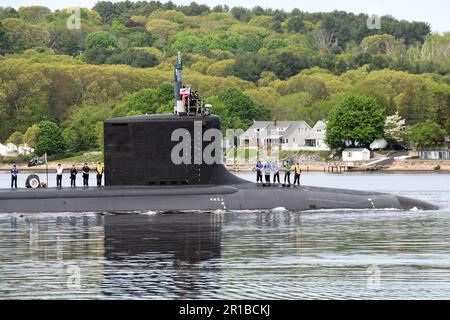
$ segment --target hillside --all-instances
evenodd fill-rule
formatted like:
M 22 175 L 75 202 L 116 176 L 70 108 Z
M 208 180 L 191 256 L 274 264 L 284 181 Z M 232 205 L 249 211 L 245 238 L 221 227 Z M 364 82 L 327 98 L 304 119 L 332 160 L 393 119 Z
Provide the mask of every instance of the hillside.
M 286 120 L 303 119 L 311 123 L 326 118 L 331 107 L 350 93 L 361 93 L 374 97 L 389 116 L 397 112 L 410 126 L 429 119 L 450 133 L 450 34 L 431 34 L 428 23 L 400 21 L 388 16 L 381 18 L 381 30 L 367 29 L 367 16 L 335 11 L 331 13 L 307 13 L 297 9 L 287 12 L 256 7 L 252 9 L 219 6 L 212 8 L 202 5 L 177 6 L 172 3 L 146 2 L 98 2 L 93 9 L 81 9 L 81 29 L 67 29 L 67 21 L 73 13 L 65 10 L 53 12 L 44 7 L 0 8 L 0 141 L 4 141 L 14 133 L 13 138 L 33 144 L 33 126 L 44 120 L 55 122 L 61 129 L 67 150 L 76 151 L 100 149 L 101 120 L 114 116 L 144 113 L 170 112 L 172 104 L 171 84 L 176 51 L 182 51 L 185 59 L 185 83 L 189 83 L 215 106 L 214 112 L 222 116 L 225 127 L 247 127 L 253 119 L 260 120 L 274 118 Z

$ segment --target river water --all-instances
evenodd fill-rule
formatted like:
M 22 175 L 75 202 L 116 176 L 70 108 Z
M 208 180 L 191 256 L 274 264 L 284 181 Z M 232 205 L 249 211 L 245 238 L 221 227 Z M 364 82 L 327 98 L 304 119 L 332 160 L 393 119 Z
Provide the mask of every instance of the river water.
M 165 214 L 153 212 L 126 214 L 62 214 L 0 214 L 0 298 L 39 299 L 111 299 L 116 298 L 139 299 L 400 299 L 450 299 L 450 173 L 401 173 L 345 174 L 305 173 L 303 182 L 310 185 L 390 192 L 432 202 L 442 208 L 433 212 L 381 210 L 373 211 L 317 211 L 301 213 L 280 211 L 264 212 L 195 212 L 180 214 Z M 10 177 L 6 174 L 0 174 L 0 188 L 8 187 Z M 253 179 L 253 174 L 241 174 L 244 178 Z

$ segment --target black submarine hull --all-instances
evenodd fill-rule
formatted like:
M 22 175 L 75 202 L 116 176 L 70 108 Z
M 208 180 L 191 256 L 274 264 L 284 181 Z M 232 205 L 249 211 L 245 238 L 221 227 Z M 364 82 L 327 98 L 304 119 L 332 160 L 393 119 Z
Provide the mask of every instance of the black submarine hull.
M 251 183 L 244 183 L 237 185 L 208 185 L 152 187 L 109 187 L 97 188 L 21 190 L 14 191 L 6 190 L 0 192 L 0 213 L 7 213 L 74 212 L 97 212 L 184 211 L 197 210 L 201 211 L 230 210 L 262 210 L 285 209 L 291 211 L 302 211 L 326 209 L 368 209 L 431 210 L 438 209 L 434 205 L 418 200 L 390 194 L 314 187 L 284 188 L 279 186 L 261 187 Z

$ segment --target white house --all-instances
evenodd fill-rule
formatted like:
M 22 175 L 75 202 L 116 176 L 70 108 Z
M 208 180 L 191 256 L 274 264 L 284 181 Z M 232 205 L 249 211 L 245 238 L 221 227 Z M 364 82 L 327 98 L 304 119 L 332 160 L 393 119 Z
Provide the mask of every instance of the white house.
M 364 148 L 357 148 L 353 149 L 345 149 L 342 153 L 342 157 L 343 161 L 347 162 L 360 161 L 367 161 L 371 159 L 371 153 L 368 149 Z
M 325 143 L 326 123 L 323 121 L 318 121 L 315 125 L 310 131 L 308 135 L 305 140 L 306 141 L 306 145 L 307 147 L 311 147 L 316 151 L 328 151 L 329 149 L 328 145 Z
M 17 146 L 14 144 L 10 143 L 6 145 L 6 146 L 0 143 L 0 156 L 9 156 L 24 155 L 28 155 L 34 152 L 34 149 L 27 146 L 28 145 L 23 145 Z
M 316 151 L 322 151 L 329 150 L 328 146 L 324 143 L 325 123 L 321 120 L 312 128 L 304 121 L 278 121 L 255 121 L 251 127 L 239 137 L 239 143 L 240 147 L 256 148 L 258 147 L 263 148 L 278 147 L 282 150 L 295 151 L 301 151 L 305 150 Z

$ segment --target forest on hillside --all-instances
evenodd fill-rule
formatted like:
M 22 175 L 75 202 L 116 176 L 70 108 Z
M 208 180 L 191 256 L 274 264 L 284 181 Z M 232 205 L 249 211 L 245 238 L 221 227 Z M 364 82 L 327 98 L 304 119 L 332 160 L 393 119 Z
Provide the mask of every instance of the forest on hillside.
M 320 119 L 326 119 L 331 108 L 350 94 L 363 94 L 373 97 L 388 116 L 397 114 L 410 126 L 426 121 L 432 122 L 446 132 L 450 132 L 450 33 L 433 34 L 426 22 L 399 21 L 389 16 L 381 17 L 381 29 L 368 29 L 367 24 L 368 15 L 336 11 L 329 13 L 308 13 L 296 8 L 290 12 L 272 9 L 217 6 L 213 8 L 195 3 L 185 6 L 155 1 L 123 2 L 115 3 L 100 1 L 91 9 L 81 8 L 81 29 L 68 29 L 67 22 L 74 12 L 70 10 L 52 11 L 45 7 L 0 8 L 0 141 L 26 142 L 33 147 L 41 121 L 54 122 L 60 130 L 65 149 L 75 152 L 101 148 L 102 120 L 111 117 L 147 113 L 164 113 L 172 111 L 172 79 L 176 53 L 181 50 L 185 61 L 184 82 L 199 91 L 214 107 L 213 111 L 222 117 L 225 128 L 246 128 L 254 120 L 278 119 L 283 120 L 305 120 L 312 123 Z

